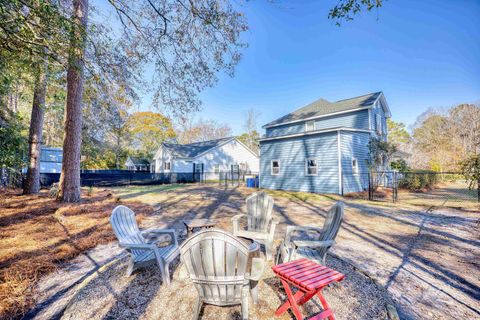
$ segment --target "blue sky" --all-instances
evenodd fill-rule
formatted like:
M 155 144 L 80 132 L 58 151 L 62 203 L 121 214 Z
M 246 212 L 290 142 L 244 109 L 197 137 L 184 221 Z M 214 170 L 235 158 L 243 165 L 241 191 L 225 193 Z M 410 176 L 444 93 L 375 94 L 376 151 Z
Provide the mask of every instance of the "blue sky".
M 340 28 L 327 18 L 329 9 L 336 4 L 336 0 L 302 1 L 278 1 L 255 0 L 242 3 L 240 8 L 246 15 L 250 29 L 244 36 L 250 47 L 244 50 L 242 60 L 237 67 L 234 78 L 221 74 L 217 85 L 202 92 L 203 110 L 195 116 L 230 124 L 235 135 L 241 133 L 247 110 L 254 108 L 260 113 L 257 124 L 262 125 L 321 97 L 333 101 L 382 90 L 385 94 L 395 120 L 411 125 L 418 115 L 430 107 L 446 107 L 459 103 L 480 101 L 480 0 L 389 0 L 378 10 L 356 16 L 354 21 L 343 23 Z M 147 109 L 149 99 L 145 97 L 141 109 Z

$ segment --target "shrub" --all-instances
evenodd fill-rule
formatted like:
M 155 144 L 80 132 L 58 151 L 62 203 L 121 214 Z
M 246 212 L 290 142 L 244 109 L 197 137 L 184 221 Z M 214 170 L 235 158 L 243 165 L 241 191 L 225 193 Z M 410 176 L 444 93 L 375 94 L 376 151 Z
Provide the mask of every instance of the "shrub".
M 392 161 L 390 164 L 391 169 L 396 170 L 400 172 L 408 171 L 409 169 L 409 168 L 405 160 L 403 159 L 397 159 L 399 160 Z
M 49 197 L 53 198 L 57 198 L 57 195 L 58 197 L 60 186 L 59 188 L 59 183 L 53 183 L 49 190 Z
M 437 173 L 433 171 L 423 170 L 419 170 L 413 171 L 403 173 L 401 178 L 399 182 L 399 187 L 407 189 L 413 191 L 422 191 L 426 189 L 433 189 L 439 181 L 439 178 Z

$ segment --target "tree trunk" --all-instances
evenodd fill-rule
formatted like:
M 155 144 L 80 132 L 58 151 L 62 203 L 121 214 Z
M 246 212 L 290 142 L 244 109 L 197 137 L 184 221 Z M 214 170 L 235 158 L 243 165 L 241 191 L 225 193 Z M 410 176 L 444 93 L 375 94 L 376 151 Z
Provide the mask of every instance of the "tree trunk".
M 73 7 L 74 8 L 73 15 L 74 29 L 70 40 L 69 61 L 67 73 L 67 100 L 64 118 L 64 130 L 62 170 L 60 180 L 60 189 L 58 197 L 62 202 L 78 202 L 81 196 L 80 181 L 81 138 L 82 122 L 82 104 L 83 88 L 84 66 L 85 36 L 87 24 L 88 12 L 88 0 L 73 0 Z
M 40 161 L 42 138 L 42 132 L 44 120 L 45 106 L 47 79 L 47 71 L 48 61 L 45 56 L 43 63 L 40 64 L 37 72 L 34 87 L 34 92 L 29 134 L 29 151 L 28 155 L 29 163 L 23 188 L 23 194 L 35 194 L 39 192 L 40 188 Z

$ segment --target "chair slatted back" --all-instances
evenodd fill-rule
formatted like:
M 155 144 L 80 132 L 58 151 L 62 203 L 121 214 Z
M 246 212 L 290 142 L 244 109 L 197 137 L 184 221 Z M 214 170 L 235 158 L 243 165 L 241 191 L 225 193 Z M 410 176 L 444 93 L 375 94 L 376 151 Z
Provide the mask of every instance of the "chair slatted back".
M 253 194 L 246 199 L 247 210 L 248 220 L 248 231 L 254 231 L 267 232 L 268 227 L 270 222 L 272 218 L 272 211 L 274 202 L 273 198 L 264 192 L 258 192 Z
M 180 248 L 181 258 L 203 302 L 219 305 L 237 304 L 241 302 L 241 294 L 242 287 L 245 283 L 245 273 L 247 272 L 248 252 L 248 246 L 240 240 L 231 234 L 222 230 L 214 229 L 209 229 L 198 232 L 184 242 Z
M 110 218 L 110 222 L 117 238 L 119 242 L 139 244 L 144 244 L 146 242 L 139 229 L 135 217 L 135 213 L 129 208 L 123 205 L 119 205 L 113 210 Z M 138 255 L 143 252 L 139 250 L 131 250 L 131 254 Z
M 322 241 L 334 240 L 338 233 L 340 227 L 343 220 L 344 214 L 344 206 L 343 202 L 339 201 L 333 205 L 327 213 L 326 217 L 319 240 Z

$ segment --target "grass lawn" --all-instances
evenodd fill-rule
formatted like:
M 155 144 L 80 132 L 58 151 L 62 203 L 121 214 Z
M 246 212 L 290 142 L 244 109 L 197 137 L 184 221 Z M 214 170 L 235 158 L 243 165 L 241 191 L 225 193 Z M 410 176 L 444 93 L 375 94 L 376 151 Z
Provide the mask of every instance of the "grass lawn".
M 166 184 L 164 185 L 155 185 L 133 186 L 127 186 L 115 187 L 109 188 L 114 194 L 117 197 L 123 200 L 134 201 L 139 201 L 148 204 L 152 205 L 162 201 L 168 197 L 169 191 L 172 191 L 186 187 L 186 184 Z

